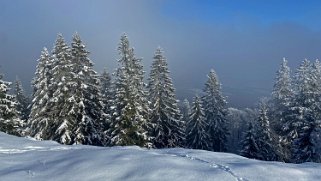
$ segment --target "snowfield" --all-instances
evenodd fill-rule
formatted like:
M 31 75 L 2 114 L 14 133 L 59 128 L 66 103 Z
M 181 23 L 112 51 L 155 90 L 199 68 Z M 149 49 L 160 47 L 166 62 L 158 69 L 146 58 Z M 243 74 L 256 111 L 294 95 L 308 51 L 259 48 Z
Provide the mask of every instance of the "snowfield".
M 239 180 L 258 181 L 271 180 L 275 181 L 280 180 L 320 180 L 321 176 L 321 164 L 313 163 L 307 163 L 299 165 L 274 162 L 267 162 L 252 160 L 232 154 L 224 153 L 217 153 L 199 150 L 181 149 L 172 149 L 150 150 L 133 146 L 129 147 L 114 147 L 110 148 L 79 145 L 67 146 L 50 141 L 38 141 L 28 138 L 21 138 L 5 134 L 0 132 L 0 181 L 26 181 L 30 180 L 35 181 L 53 180 L 54 181 L 82 181 L 133 180 L 137 181 L 144 180 L 148 181 L 157 180 L 172 180 L 193 181 L 197 180 L 204 181 L 209 180 L 228 181 Z

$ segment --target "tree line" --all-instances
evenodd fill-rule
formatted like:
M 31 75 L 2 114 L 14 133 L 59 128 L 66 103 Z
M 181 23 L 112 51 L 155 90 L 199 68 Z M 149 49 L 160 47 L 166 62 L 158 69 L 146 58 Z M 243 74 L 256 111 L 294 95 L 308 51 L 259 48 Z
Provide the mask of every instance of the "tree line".
M 61 34 L 58 35 L 51 53 L 45 47 L 42 51 L 36 69 L 35 76 L 32 82 L 33 92 L 31 100 L 25 95 L 20 81 L 15 81 L 14 95 L 10 94 L 10 82 L 4 81 L 0 75 L 0 131 L 20 136 L 30 136 L 40 140 L 53 140 L 63 144 L 79 144 L 103 146 L 115 146 L 136 145 L 149 148 L 166 148 L 181 147 L 221 152 L 235 152 L 247 157 L 263 160 L 292 162 L 299 163 L 309 161 L 320 162 L 319 136 L 321 105 L 321 65 L 319 61 L 312 63 L 307 60 L 303 61 L 292 79 L 286 59 L 282 63 L 278 72 L 271 97 L 262 101 L 256 110 L 247 109 L 247 112 L 227 107 L 226 98 L 223 94 L 220 82 L 216 73 L 213 69 L 209 72 L 202 93 L 193 97 L 192 106 L 187 99 L 181 103 L 176 99 L 175 90 L 168 67 L 167 60 L 161 47 L 156 49 L 147 82 L 144 82 L 144 71 L 141 59 L 136 57 L 134 50 L 130 45 L 127 35 L 122 35 L 118 47 L 118 67 L 112 75 L 105 70 L 100 75 L 95 71 L 87 49 L 77 32 L 73 37 L 70 47 L 66 42 Z

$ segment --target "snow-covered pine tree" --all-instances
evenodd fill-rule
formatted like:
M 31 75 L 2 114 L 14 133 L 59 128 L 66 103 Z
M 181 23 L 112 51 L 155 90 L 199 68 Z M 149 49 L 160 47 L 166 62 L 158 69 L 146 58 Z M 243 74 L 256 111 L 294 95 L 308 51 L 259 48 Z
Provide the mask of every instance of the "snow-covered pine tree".
M 279 69 L 276 74 L 276 77 L 275 82 L 273 87 L 272 96 L 273 107 L 272 114 L 271 126 L 276 130 L 278 134 L 283 135 L 282 130 L 283 125 L 285 121 L 286 114 L 289 114 L 289 108 L 293 97 L 292 82 L 290 74 L 290 69 L 287 65 L 287 60 L 284 58 L 282 63 Z
M 135 57 L 134 49 L 130 47 L 128 39 L 126 34 L 121 36 L 120 43 L 118 49 L 120 57 L 119 61 L 119 67 L 116 72 L 115 89 L 115 108 L 112 116 L 112 120 L 109 131 L 110 137 L 110 145 L 129 145 L 148 146 L 147 127 L 147 123 L 149 111 L 148 104 L 146 97 L 146 93 L 144 89 L 144 85 L 143 78 L 144 74 L 142 65 L 141 64 L 141 59 Z
M 157 148 L 167 148 L 181 146 L 184 141 L 184 132 L 182 118 L 175 95 L 175 90 L 173 85 L 172 80 L 169 75 L 168 65 L 166 59 L 163 55 L 163 51 L 159 48 L 155 51 L 154 60 L 152 64 L 151 69 L 148 86 L 149 92 L 149 98 L 151 111 L 150 118 L 151 126 L 152 124 L 151 130 L 149 130 L 150 136 L 153 137 L 152 144 Z
M 84 114 L 84 106 L 85 105 L 81 104 L 82 93 L 80 90 L 76 93 L 72 91 L 78 88 L 77 87 L 78 83 L 73 72 L 73 65 L 71 59 L 71 52 L 70 48 L 66 43 L 62 35 L 59 34 L 55 43 L 52 53 L 53 62 L 51 72 L 52 70 L 52 77 L 51 82 L 49 85 L 49 90 L 53 92 L 52 96 L 49 102 L 49 108 L 50 110 L 49 119 L 53 120 L 53 124 L 48 128 L 50 133 L 49 139 L 54 140 L 60 143 L 65 144 L 74 144 L 74 127 L 77 123 L 78 117 Z
M 319 111 L 319 93 L 317 79 L 312 65 L 310 61 L 304 60 L 297 70 L 294 80 L 294 88 L 295 94 L 293 100 L 291 103 L 290 108 L 291 112 L 287 115 L 285 124 L 284 125 L 284 130 L 289 144 L 293 146 L 294 142 L 293 140 L 297 140 L 301 140 L 298 133 L 307 125 L 309 125 L 316 121 L 317 115 Z M 299 144 L 298 141 L 296 141 L 296 144 Z M 293 151 L 294 149 L 289 148 Z M 289 157 L 293 157 L 293 155 Z
M 188 100 L 186 99 L 184 99 L 182 104 L 181 106 L 181 110 L 183 117 L 182 119 L 186 124 L 189 119 L 189 117 L 191 110 L 190 104 Z
M 209 124 L 208 129 L 208 133 L 210 137 L 211 150 L 215 151 L 222 152 L 226 151 L 226 147 L 227 137 L 229 133 L 227 128 L 227 124 L 226 115 L 227 115 L 226 102 L 225 98 L 222 94 L 221 89 L 221 85 L 216 74 L 213 68 L 208 75 L 208 79 L 205 86 L 204 90 L 205 94 L 203 98 L 205 117 L 207 123 Z
M 21 134 L 22 121 L 18 118 L 18 114 L 16 110 L 16 106 L 15 97 L 9 94 L 8 93 L 10 88 L 11 83 L 3 80 L 3 76 L 4 75 L 0 74 L 0 131 L 10 134 L 20 136 Z
M 307 160 L 315 159 L 315 155 L 308 159 L 311 155 L 314 155 L 315 145 L 311 144 L 313 139 L 312 134 L 311 134 L 319 125 L 317 120 L 320 115 L 320 89 L 318 73 L 318 68 L 309 61 L 308 60 L 304 60 L 297 70 L 295 78 L 295 88 L 296 94 L 293 102 L 292 109 L 292 113 L 290 121 L 287 123 L 289 131 L 288 132 L 288 136 L 292 143 L 292 162 L 303 162 Z M 305 150 L 298 150 L 303 148 Z
M 51 127 L 53 124 L 53 120 L 50 114 L 51 110 L 49 106 L 49 101 L 52 97 L 53 91 L 49 89 L 49 85 L 51 84 L 52 74 L 51 70 L 52 68 L 53 61 L 47 49 L 45 48 L 41 51 L 41 55 L 38 60 L 38 64 L 36 68 L 35 76 L 32 82 L 34 91 L 33 93 L 33 97 L 31 105 L 31 110 L 30 115 L 28 121 L 28 127 L 26 131 L 29 135 L 37 139 L 42 140 L 47 140 L 51 139 L 52 132 Z
M 194 101 L 191 109 L 191 113 L 186 128 L 187 135 L 186 136 L 186 147 L 188 148 L 197 149 L 210 150 L 211 148 L 210 136 L 208 134 L 206 130 L 208 126 L 208 124 L 205 119 L 205 116 L 204 111 L 202 105 L 202 101 L 197 95 L 194 99 Z
M 268 109 L 267 104 L 265 101 L 261 101 L 259 107 L 259 116 L 257 120 L 257 131 L 256 136 L 257 144 L 259 149 L 258 154 L 258 159 L 270 161 L 274 161 L 278 159 L 278 157 L 276 153 L 276 147 L 274 146 L 274 142 L 272 137 L 272 133 L 270 128 L 269 121 L 267 114 L 268 114 Z
M 26 121 L 28 120 L 30 112 L 30 101 L 29 97 L 25 95 L 24 89 L 23 89 L 21 81 L 17 78 L 15 82 L 14 92 L 15 94 L 15 98 L 17 103 L 16 105 L 16 109 L 18 113 L 21 120 Z
M 321 103 L 320 99 L 321 95 L 321 64 L 319 60 L 317 60 L 313 63 L 312 68 L 312 70 L 313 88 L 315 92 L 313 97 L 315 98 L 316 102 L 315 102 L 313 107 L 314 109 L 315 116 L 317 120 L 321 120 Z
M 108 73 L 106 69 L 105 68 L 103 72 L 100 76 L 101 88 L 101 94 L 102 98 L 103 108 L 104 113 L 110 117 L 111 113 L 111 109 L 113 104 L 114 93 L 112 81 L 110 74 Z
M 94 70 L 92 61 L 88 58 L 89 53 L 86 49 L 85 45 L 82 41 L 79 35 L 76 33 L 73 37 L 71 45 L 71 69 L 73 73 L 73 80 L 69 83 L 72 86 L 70 91 L 73 93 L 73 97 L 70 97 L 75 99 L 77 105 L 73 105 L 71 111 L 75 111 L 76 117 L 77 119 L 73 129 L 75 136 L 73 141 L 77 144 L 101 145 L 102 136 L 102 132 L 103 122 L 102 123 L 103 116 L 102 105 L 101 101 L 100 82 L 98 74 Z M 77 85 L 72 85 L 74 81 Z
M 280 67 L 276 74 L 275 82 L 273 87 L 271 103 L 272 103 L 270 111 L 271 128 L 279 135 L 279 146 L 281 159 L 285 161 L 289 161 L 290 157 L 291 149 L 290 151 L 291 144 L 291 140 L 288 140 L 286 127 L 288 120 L 291 116 L 292 112 L 291 108 L 293 99 L 294 97 L 294 93 L 292 85 L 292 81 L 290 73 L 290 69 L 287 64 L 287 60 L 284 58 Z
M 188 120 L 189 122 L 189 118 L 191 111 L 191 109 L 189 101 L 186 99 L 185 98 L 181 106 L 182 116 L 183 116 L 182 119 L 184 126 L 184 133 L 186 138 L 187 133 L 186 130 L 187 132 L 186 127 Z M 186 143 L 183 144 L 186 145 Z
M 321 156 L 319 152 L 318 153 L 316 148 L 317 148 L 320 143 L 316 142 L 316 138 L 314 137 L 315 133 L 319 128 L 320 130 L 320 124 L 315 121 L 315 118 L 310 117 L 306 117 L 306 121 L 298 132 L 298 138 L 294 139 L 293 143 L 292 152 L 293 150 L 292 158 L 293 162 L 297 163 L 310 162 L 320 162 L 321 160 Z
M 105 68 L 103 72 L 100 76 L 101 88 L 101 99 L 103 106 L 103 111 L 106 117 L 106 121 L 103 122 L 103 131 L 105 136 L 103 142 L 105 145 L 108 144 L 108 139 L 109 141 L 108 134 L 108 130 L 110 127 L 113 108 L 114 102 L 113 103 L 114 97 L 114 89 L 111 77 L 109 73 L 108 73 L 106 69 Z
M 256 141 L 257 136 L 255 135 L 256 131 L 253 126 L 252 122 L 250 122 L 249 125 L 248 129 L 242 142 L 241 141 L 242 146 L 242 150 L 240 151 L 240 155 L 241 155 L 248 158 L 259 159 L 260 157 L 258 156 L 259 152 L 259 148 L 260 149 L 257 144 L 257 139 Z

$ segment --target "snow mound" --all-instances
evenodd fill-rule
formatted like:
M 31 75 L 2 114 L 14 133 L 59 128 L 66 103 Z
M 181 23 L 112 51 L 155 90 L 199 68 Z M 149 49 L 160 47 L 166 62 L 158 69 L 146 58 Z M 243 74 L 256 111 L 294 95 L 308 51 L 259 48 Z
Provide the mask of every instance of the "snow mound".
M 275 181 L 296 180 L 319 180 L 321 177 L 321 164 L 313 163 L 307 163 L 298 165 L 275 162 L 267 162 L 252 160 L 232 154 L 224 153 L 217 153 L 199 150 L 179 149 L 172 149 L 150 150 L 133 146 L 131 147 L 114 147 L 110 148 L 79 145 L 66 146 L 50 141 L 38 141 L 28 138 L 20 138 L 8 135 L 0 132 L 0 180 L 11 181 L 31 180 L 36 181 L 50 180 L 55 181 L 68 181 L 75 180 L 80 181 L 133 180 L 137 181 L 144 180 L 152 181 L 155 180 L 185 180 L 183 181 L 196 180 L 204 181 L 209 180 L 232 181 L 271 180 Z

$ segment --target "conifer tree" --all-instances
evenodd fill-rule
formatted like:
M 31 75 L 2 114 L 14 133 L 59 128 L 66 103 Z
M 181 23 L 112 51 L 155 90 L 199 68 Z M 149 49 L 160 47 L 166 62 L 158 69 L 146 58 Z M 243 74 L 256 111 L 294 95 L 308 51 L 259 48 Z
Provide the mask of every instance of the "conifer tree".
M 260 148 L 258 147 L 256 138 L 258 137 L 255 135 L 256 131 L 253 126 L 252 122 L 250 122 L 249 125 L 248 129 L 245 135 L 244 139 L 241 144 L 242 144 L 242 149 L 240 153 L 243 156 L 248 158 L 259 159 L 259 156 L 258 156 Z
M 288 135 L 289 130 L 287 124 L 293 112 L 291 106 L 293 106 L 294 93 L 292 84 L 292 80 L 290 74 L 290 69 L 287 64 L 287 60 L 284 58 L 282 63 L 279 69 L 276 74 L 276 77 L 272 93 L 272 104 L 270 113 L 271 127 L 279 136 L 279 146 L 281 159 L 285 161 L 289 161 L 290 157 L 291 150 L 291 140 L 289 140 Z
M 152 127 L 150 131 L 150 136 L 153 137 L 153 145 L 157 148 L 164 148 L 182 146 L 183 141 L 184 137 L 183 123 L 181 119 L 182 117 L 179 110 L 177 101 L 175 97 L 175 90 L 171 79 L 169 76 L 169 72 L 166 59 L 163 55 L 162 49 L 158 48 L 155 53 L 153 62 L 151 68 L 148 87 L 149 91 L 149 99 L 150 103 L 151 111 L 150 119 Z
M 14 92 L 15 94 L 15 98 L 17 103 L 16 105 L 16 109 L 19 114 L 20 119 L 25 121 L 28 120 L 30 112 L 30 101 L 29 97 L 26 96 L 20 80 L 17 79 L 15 82 Z
M 273 116 L 272 121 L 272 125 L 278 133 L 282 135 L 282 128 L 285 121 L 286 114 L 289 114 L 289 108 L 294 94 L 292 88 L 291 82 L 292 82 L 290 74 L 290 69 L 287 65 L 287 60 L 283 58 L 283 61 L 278 71 L 277 72 L 275 82 L 273 88 L 272 94 L 273 106 L 272 114 Z
M 88 58 L 89 53 L 86 49 L 85 45 L 82 41 L 79 35 L 76 33 L 73 37 L 71 45 L 71 60 L 73 76 L 73 80 L 70 81 L 77 83 L 76 84 L 71 91 L 74 93 L 74 97 L 77 105 L 73 105 L 72 111 L 74 110 L 79 111 L 76 116 L 77 120 L 73 128 L 75 132 L 75 138 L 74 142 L 78 144 L 82 144 L 101 145 L 101 141 L 102 137 L 101 133 L 103 124 L 102 122 L 103 116 L 100 91 L 100 82 L 98 74 L 94 70 L 92 61 Z
M 110 138 L 110 145 L 129 145 L 148 146 L 148 138 L 146 133 L 147 127 L 148 112 L 149 114 L 148 104 L 146 98 L 146 93 L 144 89 L 143 74 L 144 76 L 143 68 L 141 64 L 141 59 L 136 58 L 134 53 L 134 49 L 130 47 L 127 35 L 123 34 L 121 37 L 120 43 L 118 49 L 120 57 L 119 61 L 119 67 L 116 72 L 115 89 L 115 108 L 113 114 L 111 125 L 109 130 Z
M 300 137 L 307 134 L 301 134 L 302 130 L 304 130 L 307 125 L 315 124 L 319 111 L 320 113 L 319 106 L 319 95 L 318 80 L 315 73 L 313 66 L 310 61 L 304 60 L 297 70 L 294 81 L 294 87 L 295 95 L 291 103 L 290 108 L 291 112 L 286 118 L 286 122 L 284 126 L 284 130 L 286 134 L 289 145 L 293 148 L 289 148 L 294 155 L 293 150 L 294 144 L 299 145 L 298 140 L 304 140 Z M 295 157 L 290 155 L 289 157 Z M 305 130 L 310 130 L 309 128 Z M 293 141 L 296 140 L 296 142 Z
M 189 119 L 189 117 L 191 110 L 189 101 L 186 99 L 183 100 L 181 111 L 182 109 L 183 120 L 186 124 Z
M 52 97 L 53 91 L 49 89 L 49 85 L 51 84 L 52 74 L 51 70 L 52 68 L 53 61 L 47 49 L 45 47 L 41 53 L 36 70 L 35 77 L 32 82 L 34 91 L 33 94 L 33 99 L 31 105 L 31 110 L 28 122 L 27 134 L 40 140 L 46 140 L 51 139 L 51 127 L 53 124 L 53 120 L 50 114 L 51 110 L 49 106 L 49 101 Z
M 315 120 L 315 118 L 312 118 L 308 117 L 308 118 L 301 128 L 298 132 L 298 138 L 297 138 L 293 141 L 293 145 L 292 150 L 293 151 L 292 158 L 293 162 L 297 163 L 310 162 L 319 162 L 321 161 L 321 157 L 320 153 L 318 153 L 316 148 L 317 148 L 320 143 L 316 142 L 316 138 L 314 136 L 317 129 L 318 128 L 320 128 L 320 126 Z
M 278 159 L 278 157 L 276 153 L 276 149 L 274 145 L 274 141 L 272 137 L 272 133 L 270 128 L 268 116 L 267 117 L 268 112 L 267 103 L 263 101 L 260 104 L 259 109 L 258 126 L 256 136 L 257 134 L 257 144 L 259 148 L 258 157 L 259 159 L 263 160 L 274 161 Z
M 213 68 L 208 75 L 208 79 L 205 85 L 205 89 L 204 90 L 205 94 L 203 98 L 204 105 L 204 109 L 206 121 L 209 124 L 208 129 L 208 133 L 210 136 L 211 150 L 215 151 L 222 152 L 226 151 L 226 145 L 227 137 L 229 133 L 227 129 L 227 125 L 226 114 L 227 116 L 226 102 L 225 98 L 222 94 L 221 89 L 221 85 L 216 74 Z
M 51 82 L 49 85 L 49 90 L 53 92 L 52 97 L 49 102 L 49 108 L 50 110 L 49 119 L 51 119 L 53 124 L 48 128 L 50 133 L 49 139 L 54 140 L 60 143 L 65 144 L 74 144 L 74 125 L 77 125 L 78 116 L 83 114 L 84 109 L 82 104 L 80 104 L 81 92 L 73 92 L 73 90 L 77 89 L 77 84 L 73 70 L 73 65 L 71 59 L 72 58 L 71 53 L 70 47 L 66 43 L 62 35 L 59 34 L 56 41 L 52 54 L 53 59 L 51 73 L 52 77 Z
M 181 106 L 182 113 L 182 117 L 184 132 L 186 138 L 187 132 L 187 124 L 189 120 L 190 112 L 191 114 L 191 109 L 189 101 L 186 99 L 185 98 Z M 186 145 L 186 142 L 183 144 Z
M 100 77 L 101 87 L 101 92 L 103 107 L 103 112 L 109 116 L 110 118 L 111 114 L 111 109 L 114 103 L 113 102 L 114 92 L 112 84 L 111 76 L 110 75 L 105 68 L 104 70 Z
M 187 148 L 197 149 L 210 150 L 211 148 L 210 137 L 207 132 L 206 130 L 208 126 L 207 121 L 206 123 L 204 111 L 202 105 L 202 100 L 197 96 L 196 96 L 193 103 L 189 120 L 187 123 L 187 127 L 186 144 Z
M 0 131 L 4 132 L 8 134 L 17 135 L 17 136 L 21 135 L 21 131 L 22 123 L 20 119 L 18 118 L 18 114 L 16 110 L 16 104 L 14 96 L 8 94 L 10 88 L 8 87 L 12 84 L 9 82 L 5 82 L 3 79 L 3 75 L 0 74 Z
M 101 99 L 103 107 L 103 109 L 102 109 L 105 116 L 105 121 L 103 121 L 103 128 L 104 138 L 103 143 L 106 145 L 108 145 L 108 140 L 110 139 L 108 133 L 108 129 L 110 129 L 111 120 L 114 106 L 112 105 L 116 104 L 113 102 L 114 98 L 114 89 L 111 78 L 110 74 L 108 73 L 106 69 L 104 69 L 104 70 L 100 77 L 101 87 Z

